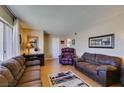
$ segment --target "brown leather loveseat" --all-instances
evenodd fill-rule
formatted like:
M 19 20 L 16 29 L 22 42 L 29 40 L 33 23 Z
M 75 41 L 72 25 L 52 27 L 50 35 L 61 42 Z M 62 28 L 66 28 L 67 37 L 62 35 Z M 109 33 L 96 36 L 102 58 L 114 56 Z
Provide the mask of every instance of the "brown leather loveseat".
M 85 53 L 80 57 L 82 58 L 76 58 L 74 64 L 76 69 L 77 69 L 90 77 L 99 83 L 104 86 L 108 86 L 113 84 L 119 82 L 120 78 L 120 73 L 121 59 L 117 57 L 100 54 L 86 53 Z
M 18 56 L 13 58 L 12 58 L 4 62 L 2 62 L 2 64 L 0 66 L 0 87 L 16 87 L 14 86 L 21 87 L 40 87 L 42 86 L 41 79 L 40 61 L 39 60 L 29 61 L 25 61 L 25 58 L 22 56 Z

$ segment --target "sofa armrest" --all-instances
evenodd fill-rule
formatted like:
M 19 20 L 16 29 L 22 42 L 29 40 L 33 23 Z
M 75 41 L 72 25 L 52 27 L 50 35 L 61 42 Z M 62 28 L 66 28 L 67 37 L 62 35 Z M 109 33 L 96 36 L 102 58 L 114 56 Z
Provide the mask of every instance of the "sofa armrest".
M 77 65 L 75 64 L 79 62 L 83 62 L 85 61 L 81 58 L 76 57 L 78 58 L 73 58 L 75 67 Z
M 100 79 L 103 86 L 107 86 L 111 84 L 112 81 L 110 80 L 116 80 L 116 82 L 119 78 L 117 77 L 119 77 L 119 73 L 117 68 L 113 66 L 99 66 L 95 69 L 97 70 L 97 75 L 99 76 L 99 80 Z

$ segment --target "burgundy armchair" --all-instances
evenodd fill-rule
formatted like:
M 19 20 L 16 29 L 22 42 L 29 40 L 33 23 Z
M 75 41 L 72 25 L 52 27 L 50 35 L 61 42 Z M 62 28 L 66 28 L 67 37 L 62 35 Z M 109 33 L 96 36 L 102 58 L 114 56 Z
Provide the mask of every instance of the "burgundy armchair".
M 66 47 L 68 48 L 62 48 L 61 51 L 61 55 L 59 55 L 59 63 L 65 65 L 73 65 L 74 61 L 75 56 L 76 58 L 75 49 L 74 48 L 70 48 Z

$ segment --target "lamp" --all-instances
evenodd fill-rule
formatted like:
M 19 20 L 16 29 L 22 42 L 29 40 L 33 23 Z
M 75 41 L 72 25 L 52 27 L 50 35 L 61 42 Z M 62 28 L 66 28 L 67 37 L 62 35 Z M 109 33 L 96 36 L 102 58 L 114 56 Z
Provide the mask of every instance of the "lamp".
M 26 47 L 28 50 L 28 54 L 30 54 L 30 49 L 34 47 L 33 46 L 32 43 L 28 42 L 26 46 Z

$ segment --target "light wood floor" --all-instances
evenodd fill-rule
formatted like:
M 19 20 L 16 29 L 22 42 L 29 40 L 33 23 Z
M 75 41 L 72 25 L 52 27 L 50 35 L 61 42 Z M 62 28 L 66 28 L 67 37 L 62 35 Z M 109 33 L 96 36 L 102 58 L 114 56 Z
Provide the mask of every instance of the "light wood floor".
M 64 71 L 68 71 L 69 70 L 73 72 L 78 75 L 81 79 L 85 81 L 89 84 L 94 87 L 100 87 L 102 86 L 90 78 L 80 72 L 73 67 L 75 66 L 66 65 L 62 65 L 58 63 L 60 62 L 56 59 L 57 60 L 53 60 L 45 61 L 45 65 L 41 67 L 41 80 L 42 78 L 43 87 L 50 87 L 50 83 L 48 77 L 49 74 L 56 73 Z M 116 85 L 112 85 L 112 87 L 120 87 L 120 84 L 114 84 Z

